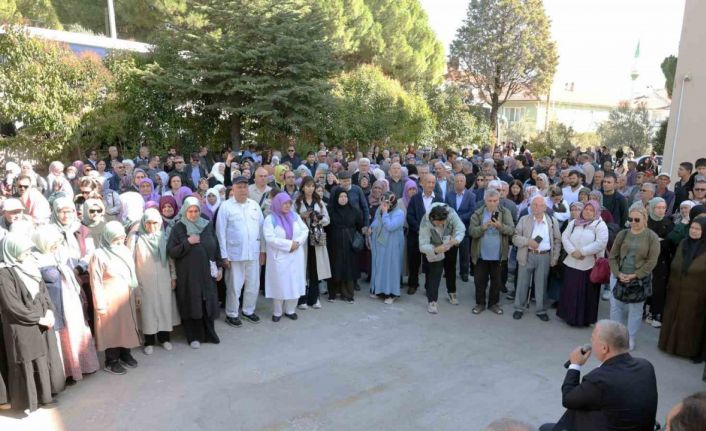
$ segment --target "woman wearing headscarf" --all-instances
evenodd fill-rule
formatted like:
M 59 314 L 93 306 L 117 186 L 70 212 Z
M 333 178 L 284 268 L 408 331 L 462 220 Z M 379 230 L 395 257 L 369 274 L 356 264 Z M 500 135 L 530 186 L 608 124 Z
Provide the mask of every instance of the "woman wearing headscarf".
M 60 342 L 66 378 L 74 382 L 81 380 L 84 374 L 92 374 L 100 368 L 91 331 L 86 321 L 81 298 L 81 288 L 72 269 L 57 260 L 55 253 L 62 239 L 58 231 L 49 226 L 42 226 L 37 229 L 33 236 L 34 244 L 38 251 L 37 256 L 37 263 L 53 304 L 55 322 L 54 329 Z
M 408 207 L 412 197 L 418 192 L 418 186 L 416 182 L 411 179 L 407 179 L 404 186 L 402 200 L 398 202 L 397 206 L 401 208 L 406 213 Z
M 164 195 L 169 189 L 169 174 L 164 171 L 158 171 L 155 175 L 155 190 L 158 194 L 160 196 Z
M 328 284 L 329 302 L 335 302 L 337 295 L 341 295 L 348 304 L 354 304 L 354 291 L 353 284 L 359 277 L 358 266 L 351 263 L 356 262 L 356 253 L 353 249 L 351 243 L 355 232 L 361 230 L 363 226 L 363 216 L 359 209 L 355 208 L 349 203 L 347 191 L 340 187 L 336 187 L 333 191 L 328 210 L 331 221 L 327 229 L 327 246 L 331 264 L 332 276 Z
M 157 202 L 159 201 L 159 193 L 155 189 L 154 183 L 150 178 L 145 178 L 140 181 L 138 186 L 139 188 L 139 192 L 143 199 L 145 203 L 150 201 Z
M 399 251 L 404 249 L 405 241 L 403 229 L 405 222 L 405 213 L 397 204 L 397 199 L 393 192 L 385 192 L 382 199 L 371 226 L 372 269 L 371 288 L 372 294 L 383 299 L 386 304 L 392 304 L 396 298 L 400 296 L 400 286 L 402 274 L 404 255 Z
M 309 230 L 299 215 L 292 211 L 292 198 L 285 193 L 280 193 L 272 199 L 271 214 L 266 217 L 263 223 L 263 235 L 266 241 L 267 255 L 265 282 L 265 288 L 266 298 L 273 298 L 273 313 L 272 320 L 277 323 L 283 314 L 291 320 L 297 320 L 296 307 L 298 299 L 306 293 L 306 251 Z
M 94 329 L 94 315 L 90 276 L 86 270 L 93 254 L 99 245 L 106 222 L 104 208 L 102 200 L 95 198 L 90 198 L 85 201 L 83 205 L 81 225 L 78 228 L 76 236 L 81 256 L 81 269 L 78 273 L 78 281 L 83 291 L 84 297 L 84 312 L 91 328 Z
M 705 360 L 706 348 L 706 289 L 703 284 L 706 277 L 706 218 L 701 218 L 690 222 L 687 236 L 679 245 L 671 262 L 671 270 L 669 284 L 658 347 L 662 350 L 673 355 L 689 358 L 698 363 Z
M 129 191 L 120 195 L 121 205 L 121 211 L 119 216 L 119 220 L 123 225 L 126 231 L 129 233 L 137 229 L 144 212 L 145 200 L 140 193 Z
M 590 281 L 590 273 L 597 259 L 604 256 L 608 240 L 608 229 L 606 223 L 600 218 L 600 204 L 595 201 L 589 201 L 585 205 L 578 219 L 570 221 L 562 236 L 562 242 L 567 255 L 564 261 L 564 270 L 560 300 L 557 312 L 557 316 L 563 319 L 571 326 L 589 326 L 597 321 L 600 290 L 600 286 Z
M 601 211 L 600 213 L 601 217 L 606 224 L 615 223 L 612 213 L 603 205 L 603 194 L 598 190 L 592 190 L 589 194 L 589 200 L 594 200 L 599 203 L 601 207 Z
M 173 227 L 178 220 L 177 215 L 177 204 L 175 199 L 171 196 L 164 196 L 160 198 L 159 207 L 159 211 L 162 217 L 162 225 L 165 232 L 165 238 L 168 240 L 170 234 Z
M 671 232 L 666 236 L 674 249 L 681 243 L 681 241 L 687 237 L 690 223 L 689 212 L 696 205 L 695 201 L 688 200 L 681 202 L 679 210 L 674 215 L 674 227 Z
M 615 239 L 609 258 L 610 267 L 612 274 L 617 280 L 613 288 L 613 293 L 610 299 L 610 320 L 625 322 L 624 316 L 627 312 L 627 323 L 630 350 L 634 350 L 636 335 L 641 325 L 644 303 L 644 299 L 650 294 L 652 272 L 658 260 L 660 252 L 660 241 L 658 236 L 651 230 L 647 228 L 648 212 L 640 205 L 634 205 L 629 209 L 628 220 L 631 228 L 620 231 Z M 629 290 L 635 293 L 631 298 L 623 294 Z
M 115 220 L 105 225 L 99 248 L 94 253 L 89 267 L 95 314 L 95 336 L 98 351 L 105 351 L 105 371 L 119 375 L 126 374 L 125 366 L 132 368 L 137 367 L 137 362 L 131 354 L 130 349 L 140 345 L 136 312 L 139 302 L 136 291 L 138 284 L 132 253 L 125 245 L 126 234 L 122 225 Z
M 186 186 L 181 186 L 174 195 L 175 201 L 176 199 L 177 209 L 180 210 L 182 206 L 185 199 L 189 197 L 194 193 L 190 188 Z
M 182 177 L 176 172 L 172 172 L 169 176 L 167 183 L 167 185 L 164 189 L 162 193 L 163 196 L 176 196 L 177 193 L 184 185 L 182 181 Z
M 662 316 L 667 294 L 666 290 L 669 276 L 670 262 L 672 258 L 673 250 L 672 244 L 666 240 L 668 235 L 674 229 L 674 224 L 671 218 L 666 215 L 667 207 L 666 201 L 660 197 L 655 197 L 648 202 L 648 220 L 647 227 L 658 235 L 660 243 L 660 251 L 657 263 L 652 272 L 652 294 L 645 303 L 649 306 L 649 312 L 647 315 L 646 321 L 656 328 L 661 327 Z
M 220 195 L 215 188 L 212 188 L 207 191 L 205 196 L 203 200 L 202 211 L 205 216 L 210 220 L 215 220 L 215 214 L 219 207 L 221 202 Z
M 219 308 L 216 284 L 216 279 L 221 279 L 222 273 L 216 266 L 216 262 L 220 260 L 218 243 L 212 223 L 201 217 L 201 207 L 197 198 L 187 196 L 179 212 L 179 221 L 174 225 L 168 239 L 167 250 L 170 257 L 174 260 L 176 271 L 176 293 L 178 308 L 187 341 L 193 349 L 200 348 L 201 342 L 219 343 L 220 341 L 215 331 L 214 322 L 219 313 Z
M 283 191 L 285 184 L 285 174 L 288 169 L 287 165 L 281 164 L 275 166 L 274 171 L 274 181 L 279 189 Z
M 310 307 L 317 309 L 321 308 L 319 297 L 319 287 L 320 281 L 331 278 L 330 262 L 327 249 L 325 228 L 330 224 L 330 220 L 327 208 L 321 197 L 316 191 L 316 181 L 311 177 L 307 177 L 302 182 L 301 191 L 294 204 L 295 210 L 306 224 L 309 231 L 309 238 L 305 245 L 306 251 L 306 263 L 307 285 L 306 294 L 300 297 L 298 304 L 298 309 L 306 309 Z
M 134 168 L 130 185 L 127 190 L 127 191 L 140 193 L 140 185 L 144 179 L 148 178 L 146 172 L 141 168 Z
M 171 351 L 170 334 L 174 326 L 178 325 L 180 322 L 173 291 L 176 286 L 176 273 L 170 263 L 166 248 L 167 239 L 162 228 L 162 217 L 156 209 L 151 208 L 146 210 L 141 220 L 139 229 L 128 236 L 128 247 L 134 256 L 136 276 L 139 285 L 137 292 L 140 299 L 140 328 L 144 336 L 145 342 L 144 352 L 147 356 L 153 353 L 153 347 L 157 340 L 165 350 Z
M 62 197 L 55 200 L 50 224 L 61 234 L 62 240 L 57 250 L 57 256 L 61 262 L 67 265 L 72 269 L 76 269 L 80 272 L 85 272 L 88 265 L 82 253 L 77 238 L 77 232 L 80 226 L 79 222 L 76 218 L 76 210 L 73 201 L 66 197 Z
M 54 402 L 53 395 L 64 390 L 65 380 L 62 364 L 53 327 L 55 322 L 51 301 L 36 261 L 31 254 L 33 243 L 29 237 L 10 232 L 2 242 L 0 270 L 0 312 L 5 343 L 3 347 L 7 357 L 9 400 L 13 409 L 35 411 L 40 404 L 50 404 Z

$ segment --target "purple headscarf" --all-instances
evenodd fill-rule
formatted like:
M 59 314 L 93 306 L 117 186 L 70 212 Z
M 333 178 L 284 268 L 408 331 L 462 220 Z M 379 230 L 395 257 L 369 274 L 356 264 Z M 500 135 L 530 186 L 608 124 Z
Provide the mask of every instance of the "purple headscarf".
M 150 178 L 145 178 L 139 182 L 138 186 L 139 192 L 145 201 L 146 202 L 152 201 L 158 204 L 159 200 L 159 194 L 155 191 L 155 187 L 153 182 Z M 151 188 L 150 193 L 146 195 L 142 193 L 141 189 L 143 184 L 149 183 Z
M 418 188 L 417 184 L 414 180 L 410 179 L 408 179 L 405 183 L 402 198 L 405 204 L 405 207 L 408 207 L 411 199 L 408 195 L 408 190 L 414 188 Z
M 286 238 L 290 240 L 293 238 L 294 213 L 290 212 L 284 212 L 282 206 L 283 208 L 284 203 L 293 201 L 287 193 L 278 193 L 272 201 L 271 206 L 271 213 L 276 224 L 281 226 L 284 230 L 286 234 Z
M 579 216 L 575 222 L 575 226 L 585 226 L 601 218 L 601 205 L 595 200 L 589 200 L 585 205 Z M 583 219 L 583 210 L 585 210 L 585 207 L 589 205 L 593 207 L 595 214 L 593 219 Z
M 181 186 L 177 191 L 174 196 L 175 199 L 177 204 L 177 210 L 178 210 L 182 207 L 183 202 L 187 197 L 191 196 L 193 192 L 190 188 L 186 186 Z

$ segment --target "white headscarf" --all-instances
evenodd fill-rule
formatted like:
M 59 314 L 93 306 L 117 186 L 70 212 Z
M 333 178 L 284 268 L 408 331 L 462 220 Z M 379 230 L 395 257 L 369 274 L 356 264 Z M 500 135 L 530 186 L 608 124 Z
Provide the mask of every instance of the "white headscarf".
M 214 215 L 219 206 L 220 206 L 221 200 L 219 191 L 214 187 L 207 190 L 204 201 L 205 204 Z M 211 195 L 215 195 L 217 199 L 216 203 L 212 205 L 208 202 L 208 196 Z
M 225 164 L 221 162 L 219 162 L 214 164 L 211 171 L 211 175 L 220 183 L 223 184 L 224 182 L 224 178 L 223 174 L 221 174 L 219 169 L 221 166 L 225 168 Z

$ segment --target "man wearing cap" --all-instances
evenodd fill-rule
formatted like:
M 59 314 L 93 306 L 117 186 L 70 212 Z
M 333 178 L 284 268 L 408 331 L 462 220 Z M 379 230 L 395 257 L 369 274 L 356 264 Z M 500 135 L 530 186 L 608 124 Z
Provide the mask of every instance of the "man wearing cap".
M 2 204 L 2 217 L 0 217 L 0 239 L 1 241 L 10 230 L 13 223 L 21 220 L 25 220 L 31 223 L 31 220 L 25 215 L 23 213 L 24 208 L 21 202 L 15 198 L 8 198 Z
M 16 181 L 16 187 L 18 190 L 19 196 L 19 200 L 27 215 L 31 218 L 35 225 L 40 225 L 47 224 L 51 216 L 51 208 L 46 198 L 36 189 L 32 187 L 32 182 L 30 177 L 23 174 L 18 177 Z
M 220 205 L 216 223 L 216 231 L 219 242 L 220 253 L 226 273 L 226 323 L 235 327 L 241 327 L 242 323 L 239 317 L 239 298 L 242 291 L 242 317 L 253 323 L 259 323 L 259 317 L 255 314 L 255 310 L 260 284 L 260 265 L 264 264 L 265 254 L 265 246 L 262 234 L 262 227 L 264 219 L 262 212 L 258 203 L 248 197 L 248 180 L 242 176 L 238 176 L 233 180 L 232 197 Z
M 655 196 L 662 197 L 665 201 L 667 205 L 667 214 L 672 214 L 675 201 L 675 193 L 668 189 L 671 179 L 670 174 L 663 172 L 658 175 L 657 180 L 657 188 Z

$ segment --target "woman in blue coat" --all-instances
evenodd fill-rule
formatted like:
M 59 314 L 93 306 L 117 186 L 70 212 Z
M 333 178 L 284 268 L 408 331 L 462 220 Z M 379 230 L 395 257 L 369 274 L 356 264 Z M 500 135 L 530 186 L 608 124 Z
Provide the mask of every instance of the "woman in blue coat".
M 384 299 L 385 304 L 392 304 L 400 294 L 400 288 L 403 265 L 403 253 L 405 242 L 403 229 L 405 221 L 405 213 L 397 204 L 397 199 L 394 193 L 386 192 L 383 196 L 371 226 L 372 271 L 371 284 L 371 294 Z

